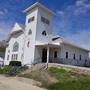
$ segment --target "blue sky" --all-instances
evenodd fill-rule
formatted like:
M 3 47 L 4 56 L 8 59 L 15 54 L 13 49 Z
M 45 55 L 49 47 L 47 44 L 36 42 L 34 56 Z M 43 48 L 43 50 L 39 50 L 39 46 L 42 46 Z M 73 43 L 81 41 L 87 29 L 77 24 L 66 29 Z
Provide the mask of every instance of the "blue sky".
M 24 25 L 25 21 L 25 13 L 23 13 L 23 10 L 28 7 L 32 4 L 38 1 L 40 2 L 56 13 L 56 16 L 54 18 L 53 28 L 53 32 L 67 38 L 76 42 L 80 45 L 86 48 L 90 49 L 90 0 L 0 0 L 0 40 L 6 39 L 11 29 L 15 23 L 16 22 L 23 23 Z

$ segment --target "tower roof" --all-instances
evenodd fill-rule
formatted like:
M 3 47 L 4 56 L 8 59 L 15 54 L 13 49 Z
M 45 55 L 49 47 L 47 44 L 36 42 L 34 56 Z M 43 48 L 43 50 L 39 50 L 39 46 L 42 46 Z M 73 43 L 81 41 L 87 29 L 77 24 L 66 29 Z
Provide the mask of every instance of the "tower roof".
M 37 8 L 41 8 L 45 11 L 46 11 L 52 15 L 55 15 L 55 13 L 40 3 L 38 2 L 35 3 L 23 11 L 26 13 L 33 9 Z

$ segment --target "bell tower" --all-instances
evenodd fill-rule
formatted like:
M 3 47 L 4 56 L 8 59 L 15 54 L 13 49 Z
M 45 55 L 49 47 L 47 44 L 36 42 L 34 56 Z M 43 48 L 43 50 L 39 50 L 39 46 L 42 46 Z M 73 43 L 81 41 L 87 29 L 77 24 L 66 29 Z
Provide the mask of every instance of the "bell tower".
M 25 40 L 24 44 L 25 42 L 24 49 L 24 64 L 32 64 L 35 59 L 35 55 L 36 57 L 35 53 L 36 47 L 37 42 L 47 42 L 48 38 L 47 38 L 50 33 L 51 35 L 52 31 L 52 18 L 54 14 L 53 12 L 41 4 L 37 2 L 28 8 L 23 11 L 26 13 L 26 22 L 25 27 L 26 25 L 25 32 L 25 38 L 24 42 Z

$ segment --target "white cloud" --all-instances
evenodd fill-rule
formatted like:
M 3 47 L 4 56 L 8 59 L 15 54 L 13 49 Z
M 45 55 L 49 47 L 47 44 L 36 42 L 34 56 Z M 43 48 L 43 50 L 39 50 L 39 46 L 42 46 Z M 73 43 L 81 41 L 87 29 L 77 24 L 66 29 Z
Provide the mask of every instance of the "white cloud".
M 74 14 L 72 15 L 78 15 L 76 16 L 80 15 L 85 14 L 90 11 L 90 2 L 87 0 L 76 0 L 75 4 L 67 6 L 65 10 L 63 11 L 58 10 L 57 13 L 57 14 L 61 16 L 66 15 L 65 13 L 69 12 L 70 14 L 70 12 Z
M 56 13 L 61 16 L 64 16 L 64 11 L 57 11 Z
M 75 41 L 75 42 L 81 46 L 90 50 L 90 28 L 86 30 L 81 30 L 74 34 L 68 35 L 66 37 L 71 40 L 71 39 Z
M 87 0 L 77 0 L 75 4 L 75 10 L 74 11 L 75 15 L 78 15 L 87 13 L 90 9 L 90 2 Z
M 3 11 L 4 9 L 4 13 L 8 13 L 9 12 L 8 9 L 4 8 Z
M 8 36 L 11 29 L 11 25 L 10 22 L 0 22 L 0 41 L 6 39 L 7 39 Z
M 3 10 L 0 10 L 0 15 L 2 15 L 2 16 L 8 13 L 8 11 L 5 7 Z
M 76 2 L 76 6 L 84 6 L 86 1 L 87 0 L 77 0 Z
M 9 31 L 10 30 L 6 29 L 8 30 L 0 28 L 0 41 L 6 39 L 8 37 Z
M 72 27 L 71 29 L 72 25 L 72 24 L 74 21 L 72 23 L 72 18 L 76 20 L 78 23 L 78 19 L 77 16 L 81 16 L 82 14 L 86 14 L 89 10 L 90 12 L 90 2 L 87 0 L 76 0 L 75 4 L 74 5 L 70 5 L 67 7 L 62 11 L 57 11 L 58 16 L 62 18 L 58 19 L 58 22 L 56 22 L 57 27 L 56 25 L 55 29 L 58 29 L 57 33 L 59 33 L 60 35 L 60 33 L 67 38 L 71 40 L 73 40 L 81 46 L 82 46 L 90 50 L 90 28 L 86 29 L 88 28 L 84 29 L 81 27 L 81 30 L 80 27 L 75 29 L 79 30 L 74 33 L 71 33 Z M 64 17 L 61 17 L 62 16 Z
M 2 11 L 0 11 L 0 15 L 4 15 L 4 12 Z

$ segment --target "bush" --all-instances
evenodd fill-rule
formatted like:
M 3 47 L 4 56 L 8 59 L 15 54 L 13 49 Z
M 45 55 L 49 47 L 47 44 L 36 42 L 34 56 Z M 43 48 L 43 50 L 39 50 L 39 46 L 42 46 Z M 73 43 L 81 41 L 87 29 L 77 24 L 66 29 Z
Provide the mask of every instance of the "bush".
M 12 66 L 4 66 L 6 67 L 1 67 L 0 70 L 0 74 L 6 74 L 10 71 L 11 67 Z
M 5 67 L 1 67 L 0 70 L 0 74 L 2 74 L 12 76 L 18 75 L 22 72 L 28 69 L 28 67 L 26 66 L 3 66 Z
M 14 66 L 15 67 L 11 67 L 7 74 L 11 76 L 13 76 L 17 75 L 20 71 L 20 67 Z
M 22 65 L 20 61 L 10 61 L 9 66 L 22 66 Z
M 15 66 L 11 67 L 11 68 L 7 74 L 11 76 L 19 75 L 20 73 L 28 69 L 28 67 L 24 66 L 20 67 L 16 66 Z

